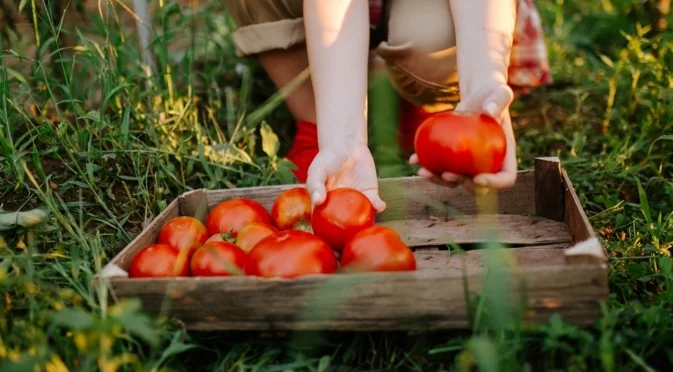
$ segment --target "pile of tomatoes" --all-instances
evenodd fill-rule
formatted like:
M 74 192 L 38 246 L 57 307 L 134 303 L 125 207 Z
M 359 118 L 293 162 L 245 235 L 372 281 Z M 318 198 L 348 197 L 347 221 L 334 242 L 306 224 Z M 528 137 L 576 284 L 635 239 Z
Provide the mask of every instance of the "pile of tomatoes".
M 313 210 L 307 190 L 303 187 L 295 187 L 284 191 L 277 197 L 269 213 L 259 202 L 245 198 L 236 198 L 219 203 L 209 212 L 204 223 L 193 217 L 183 216 L 173 218 L 164 224 L 155 243 L 145 248 L 134 257 L 130 265 L 129 275 L 133 278 L 191 276 L 195 277 L 245 275 L 269 278 L 294 278 L 302 275 L 383 271 L 410 271 L 416 269 L 416 262 L 412 251 L 403 241 L 399 234 L 391 228 L 375 224 L 375 210 L 365 195 L 353 188 L 338 188 L 328 192 L 325 202 Z

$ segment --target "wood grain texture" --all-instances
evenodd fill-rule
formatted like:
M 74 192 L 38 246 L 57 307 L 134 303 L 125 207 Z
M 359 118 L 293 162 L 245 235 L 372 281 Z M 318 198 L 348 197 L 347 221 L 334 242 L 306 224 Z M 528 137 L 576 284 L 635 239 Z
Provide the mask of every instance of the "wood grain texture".
M 607 262 L 607 256 L 604 251 L 602 246 L 596 237 L 582 241 L 565 250 L 565 263 L 570 265 L 585 264 L 591 264 L 604 266 Z
M 203 222 L 204 222 L 208 212 L 208 203 L 207 194 L 204 189 L 200 189 L 192 191 L 183 194 L 178 197 L 180 208 L 180 214 L 183 216 L 188 216 L 196 218 Z
M 146 310 L 157 312 L 163 309 L 182 320 L 190 330 L 344 330 L 355 331 L 378 330 L 430 330 L 464 328 L 468 327 L 468 312 L 465 304 L 463 274 L 441 270 L 426 270 L 408 273 L 314 276 L 291 280 L 236 277 L 232 278 L 208 278 L 148 279 L 136 280 L 115 278 L 111 281 L 117 297 L 140 296 Z M 546 265 L 540 266 L 504 270 L 510 286 L 511 303 L 519 303 L 524 290 L 518 285 L 524 282 L 528 308 L 526 312 L 529 321 L 544 322 L 555 312 L 559 312 L 566 321 L 582 325 L 591 324 L 600 314 L 599 302 L 607 298 L 607 279 L 592 266 L 574 265 Z M 472 296 L 485 284 L 484 270 L 474 270 L 465 275 Z
M 571 236 L 566 225 L 562 222 L 558 222 L 539 217 L 518 215 L 465 215 L 443 220 L 423 220 L 411 219 L 386 221 L 378 224 L 390 227 L 397 231 L 408 245 L 414 247 L 428 245 L 438 245 L 452 243 L 462 244 L 486 242 L 492 239 L 502 243 L 517 245 L 537 245 L 551 243 L 571 242 Z
M 572 235 L 574 243 L 586 240 L 595 236 L 592 225 L 590 223 L 582 207 L 571 181 L 564 169 L 562 175 L 566 187 L 564 191 L 565 195 L 565 222 L 568 226 Z
M 537 216 L 544 217 L 556 221 L 564 221 L 564 209 L 565 205 L 564 201 L 565 195 L 560 162 L 558 158 L 552 157 L 547 158 L 535 158 L 535 207 Z
M 378 221 L 384 221 L 410 219 L 420 219 L 453 217 L 459 215 L 473 215 L 478 213 L 477 199 L 462 188 L 451 189 L 443 186 L 436 185 L 419 177 L 406 177 L 383 179 L 379 182 L 380 195 L 387 205 L 387 209 L 378 216 Z M 501 214 L 535 215 L 534 199 L 534 171 L 519 171 L 515 186 L 511 188 L 494 192 L 497 197 L 482 198 L 479 208 Z
M 566 262 L 569 264 L 582 264 L 589 263 L 601 265 L 607 262 L 607 254 L 598 240 L 592 226 L 583 209 L 571 181 L 568 176 L 566 171 L 562 170 L 562 177 L 566 186 L 565 193 L 565 222 L 569 229 L 575 246 L 568 249 Z
M 483 248 L 476 250 L 471 250 L 464 253 L 456 253 L 445 250 L 417 250 L 414 254 L 416 258 L 417 266 L 417 270 L 441 270 L 459 273 L 465 268 L 469 271 L 485 268 L 487 263 L 486 256 L 489 252 Z M 506 252 L 517 266 L 522 267 L 547 266 L 550 265 L 564 265 L 565 253 L 563 249 L 545 248 L 546 249 L 522 247 L 516 248 L 506 249 Z
M 379 180 L 380 195 L 387 205 L 386 210 L 377 216 L 378 221 L 386 221 L 404 219 L 440 217 L 477 213 L 476 198 L 461 188 L 452 189 L 436 185 L 418 177 L 403 177 L 401 178 L 387 178 Z M 534 171 L 520 171 L 518 176 L 516 184 L 513 188 L 497 191 L 497 198 L 485 199 L 484 207 L 496 210 L 502 214 L 534 215 Z M 256 200 L 269 210 L 279 193 L 289 188 L 296 187 L 302 187 L 305 185 L 282 185 L 222 190 L 206 190 L 209 210 L 220 202 L 233 198 L 244 197 Z
M 179 201 L 176 199 L 168 205 L 166 209 L 159 214 L 154 220 L 119 253 L 106 265 L 110 267 L 115 266 L 127 272 L 131 261 L 135 255 L 147 246 L 155 242 L 159 232 L 164 224 L 170 219 L 178 216 L 180 211 Z M 107 272 L 117 272 L 121 276 L 120 270 L 107 270 Z

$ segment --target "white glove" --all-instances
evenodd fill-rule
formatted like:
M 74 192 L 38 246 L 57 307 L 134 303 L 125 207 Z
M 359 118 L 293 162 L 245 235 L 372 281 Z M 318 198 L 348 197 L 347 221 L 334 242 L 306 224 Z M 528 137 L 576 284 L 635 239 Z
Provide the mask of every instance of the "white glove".
M 509 86 L 496 82 L 486 84 L 464 100 L 457 106 L 456 110 L 484 113 L 496 119 L 501 125 L 506 137 L 507 145 L 506 153 L 501 171 L 495 174 L 479 174 L 472 179 L 446 171 L 440 175 L 436 175 L 424 168 L 419 169 L 418 175 L 432 182 L 450 187 L 456 187 L 461 185 L 474 194 L 484 194 L 490 189 L 498 189 L 511 187 L 515 184 L 517 176 L 516 144 L 508 108 L 513 98 L 513 92 Z M 418 156 L 414 153 L 408 161 L 412 164 L 418 164 Z
M 343 149 L 330 149 L 320 150 L 308 169 L 308 174 L 306 186 L 314 206 L 324 203 L 327 191 L 341 187 L 347 187 L 354 188 L 364 193 L 378 212 L 382 212 L 387 206 L 379 196 L 377 174 L 373 158 L 367 146 L 359 145 L 345 153 Z

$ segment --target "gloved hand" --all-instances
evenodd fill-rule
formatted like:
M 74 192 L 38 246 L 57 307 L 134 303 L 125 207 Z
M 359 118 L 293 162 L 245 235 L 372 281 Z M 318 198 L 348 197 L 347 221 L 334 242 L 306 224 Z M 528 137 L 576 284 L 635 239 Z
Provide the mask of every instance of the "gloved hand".
M 367 37 L 369 30 L 367 1 L 341 0 L 314 0 L 304 2 L 304 21 L 312 84 L 314 88 L 319 152 L 309 167 L 306 186 L 315 207 L 323 203 L 328 190 L 340 187 L 350 187 L 360 190 L 368 197 L 378 212 L 386 208 L 378 193 L 377 175 L 372 156 L 367 146 L 367 67 L 369 42 Z
M 341 187 L 351 187 L 363 192 L 369 199 L 377 211 L 381 212 L 386 208 L 386 204 L 379 198 L 377 174 L 373 158 L 370 151 L 366 145 L 357 145 L 350 149 L 327 148 L 320 150 L 308 169 L 308 175 L 306 186 L 315 207 L 324 202 L 327 191 Z
M 493 81 L 485 83 L 459 104 L 455 110 L 460 111 L 466 111 L 484 113 L 496 119 L 501 125 L 506 137 L 507 145 L 506 153 L 501 171 L 495 174 L 480 174 L 471 179 L 467 177 L 444 171 L 441 175 L 434 174 L 424 168 L 419 169 L 418 175 L 432 182 L 454 188 L 461 185 L 474 194 L 483 195 L 490 189 L 498 189 L 511 187 L 515 184 L 517 175 L 516 143 L 513 131 L 508 107 L 513 99 L 513 93 L 510 87 L 500 82 Z M 414 153 L 408 161 L 412 164 L 418 164 L 418 156 Z

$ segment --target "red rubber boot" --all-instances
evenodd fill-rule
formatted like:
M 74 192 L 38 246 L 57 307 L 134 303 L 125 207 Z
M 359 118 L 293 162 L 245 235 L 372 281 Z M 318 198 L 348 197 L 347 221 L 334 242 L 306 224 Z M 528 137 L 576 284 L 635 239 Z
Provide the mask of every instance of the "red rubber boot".
M 409 156 L 414 153 L 414 140 L 417 129 L 426 119 L 433 115 L 420 108 L 415 106 L 406 100 L 400 97 L 400 115 L 397 135 L 398 139 L 398 143 L 404 156 Z
M 286 158 L 294 163 L 297 167 L 293 172 L 299 183 L 305 183 L 306 181 L 308 168 L 317 154 L 318 150 L 317 128 L 314 123 L 303 121 L 296 122 L 296 132 L 293 144 L 286 157 Z

